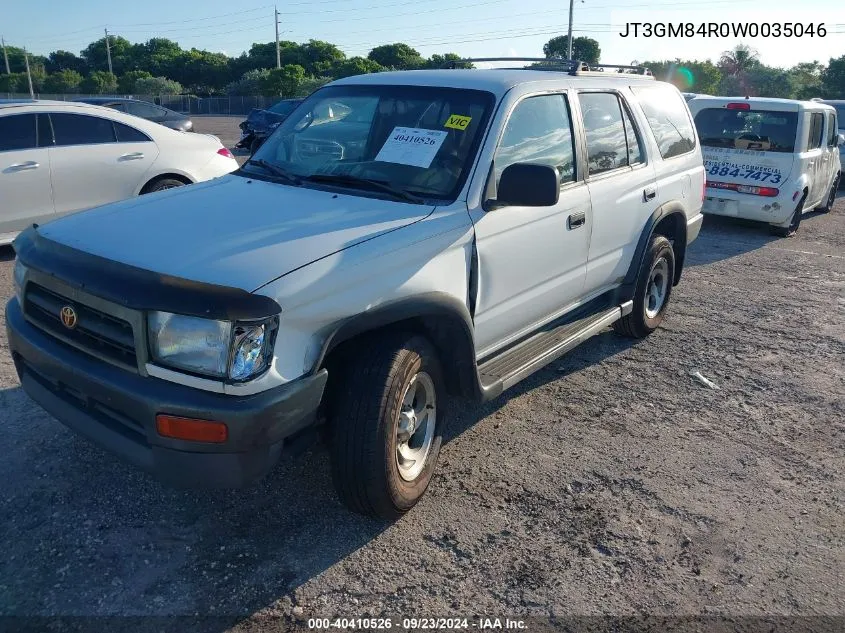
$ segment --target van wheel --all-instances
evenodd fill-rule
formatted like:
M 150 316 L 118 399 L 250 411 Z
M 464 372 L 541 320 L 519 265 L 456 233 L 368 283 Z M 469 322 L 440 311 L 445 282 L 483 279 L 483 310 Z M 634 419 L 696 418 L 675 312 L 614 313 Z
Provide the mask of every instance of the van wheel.
M 841 174 L 836 177 L 836 178 L 832 184 L 826 203 L 816 209 L 822 213 L 827 213 L 831 211 L 834 205 L 841 177 Z
M 416 335 L 402 333 L 379 340 L 373 339 L 362 349 L 359 362 L 347 366 L 344 379 L 338 384 L 333 408 L 332 433 L 330 444 L 333 482 L 341 501 L 354 512 L 387 519 L 396 519 L 412 508 L 425 492 L 435 467 L 442 440 L 444 383 L 438 358 L 428 340 Z
M 613 324 L 615 331 L 622 335 L 634 338 L 644 338 L 653 332 L 662 322 L 670 297 L 674 280 L 675 257 L 672 245 L 664 235 L 654 235 L 650 247 L 641 264 L 638 275 L 632 312 Z
M 770 225 L 770 230 L 772 234 L 781 237 L 790 237 L 794 235 L 798 229 L 802 220 L 804 204 L 807 194 L 805 193 L 799 201 L 794 212 L 789 225 L 785 227 Z

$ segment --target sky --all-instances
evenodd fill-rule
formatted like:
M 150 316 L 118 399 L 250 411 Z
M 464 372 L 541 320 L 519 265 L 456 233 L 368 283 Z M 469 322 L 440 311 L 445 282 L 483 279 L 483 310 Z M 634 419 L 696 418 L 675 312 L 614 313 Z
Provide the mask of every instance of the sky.
M 602 63 L 627 64 L 636 61 L 680 58 L 717 61 L 722 52 L 744 42 L 757 50 L 764 64 L 786 67 L 814 60 L 824 63 L 845 53 L 845 11 L 842 0 L 652 0 L 575 0 L 573 35 L 592 37 L 600 42 Z M 561 0 L 279 0 L 281 39 L 303 42 L 314 38 L 335 43 L 349 56 L 364 55 L 376 45 L 400 41 L 408 43 L 426 57 L 434 53 L 456 52 L 463 57 L 542 56 L 542 46 L 549 38 L 567 33 L 569 2 Z M 32 53 L 43 54 L 59 49 L 77 52 L 104 34 L 104 28 L 135 43 L 162 36 L 178 42 L 184 48 L 195 47 L 237 56 L 254 42 L 268 42 L 274 39 L 273 4 L 263 0 L 149 0 L 119 3 L 114 0 L 0 0 L 0 34 L 8 44 L 27 47 Z M 676 39 L 621 36 L 629 22 L 694 23 L 721 22 L 761 24 L 793 22 L 826 24 L 826 37 L 775 38 L 701 37 Z

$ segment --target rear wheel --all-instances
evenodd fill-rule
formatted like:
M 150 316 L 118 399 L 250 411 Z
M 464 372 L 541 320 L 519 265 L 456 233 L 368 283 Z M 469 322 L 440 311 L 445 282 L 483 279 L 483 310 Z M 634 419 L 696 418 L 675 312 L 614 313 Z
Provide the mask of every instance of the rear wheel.
M 771 234 L 781 237 L 790 237 L 794 235 L 798 229 L 802 220 L 804 204 L 806 198 L 806 194 L 803 195 L 797 205 L 788 226 L 770 226 Z
M 827 213 L 831 211 L 835 202 L 837 192 L 840 184 L 841 174 L 835 178 L 828 196 L 825 203 L 816 210 L 823 213 Z
M 346 363 L 342 380 L 337 385 L 332 411 L 331 451 L 333 480 L 341 501 L 353 511 L 387 519 L 396 519 L 414 506 L 427 489 L 439 454 L 443 421 L 441 400 L 445 393 L 441 369 L 434 350 L 425 338 L 411 334 L 397 334 L 368 344 L 357 362 Z
M 667 308 L 674 280 L 675 257 L 671 242 L 664 235 L 654 235 L 649 250 L 643 259 L 638 275 L 632 312 L 613 324 L 614 329 L 620 334 L 634 338 L 643 338 L 659 327 Z

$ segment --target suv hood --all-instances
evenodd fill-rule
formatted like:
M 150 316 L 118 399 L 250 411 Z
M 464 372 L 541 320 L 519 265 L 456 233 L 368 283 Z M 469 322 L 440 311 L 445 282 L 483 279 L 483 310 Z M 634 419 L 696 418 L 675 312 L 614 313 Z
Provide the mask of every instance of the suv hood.
M 432 206 L 300 188 L 230 175 L 209 182 L 191 185 L 96 208 L 59 219 L 39 227 L 38 232 L 47 238 L 85 252 L 155 272 L 196 281 L 238 288 L 251 292 L 272 280 L 319 259 L 422 219 L 432 212 Z

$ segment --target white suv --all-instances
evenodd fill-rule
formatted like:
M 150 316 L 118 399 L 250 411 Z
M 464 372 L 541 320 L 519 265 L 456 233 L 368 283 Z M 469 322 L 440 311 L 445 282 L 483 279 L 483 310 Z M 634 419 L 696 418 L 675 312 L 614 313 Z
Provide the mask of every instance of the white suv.
M 703 213 L 744 218 L 769 223 L 773 233 L 786 237 L 795 233 L 804 214 L 814 209 L 827 213 L 833 207 L 841 174 L 839 147 L 845 140 L 838 132 L 837 112 L 832 106 L 817 102 L 768 98 L 698 97 L 689 102 L 703 149 L 707 178 L 707 193 Z
M 687 245 L 699 234 L 705 174 L 696 133 L 683 97 L 675 88 L 628 68 L 616 73 L 591 71 L 576 64 L 556 70 L 501 69 L 392 72 L 346 78 L 319 89 L 301 104 L 240 171 L 215 181 L 106 206 L 29 229 L 15 241 L 17 294 L 6 310 L 9 345 L 24 390 L 52 415 L 108 449 L 168 481 L 181 485 L 238 486 L 264 475 L 288 448 L 325 429 L 339 498 L 356 511 L 393 518 L 413 507 L 428 485 L 439 453 L 448 393 L 487 401 L 609 325 L 625 336 L 644 337 L 658 327 L 683 267 Z

